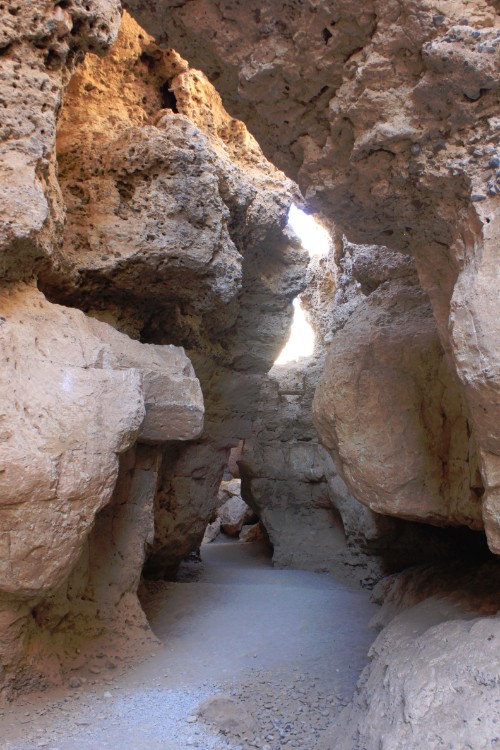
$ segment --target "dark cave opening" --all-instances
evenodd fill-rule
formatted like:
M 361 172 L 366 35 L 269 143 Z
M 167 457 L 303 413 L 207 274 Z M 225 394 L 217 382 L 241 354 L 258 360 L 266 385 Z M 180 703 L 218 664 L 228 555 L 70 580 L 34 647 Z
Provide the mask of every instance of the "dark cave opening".
M 171 81 L 167 80 L 160 88 L 162 107 L 165 109 L 169 109 L 175 113 L 178 113 L 177 100 L 174 92 L 170 88 Z

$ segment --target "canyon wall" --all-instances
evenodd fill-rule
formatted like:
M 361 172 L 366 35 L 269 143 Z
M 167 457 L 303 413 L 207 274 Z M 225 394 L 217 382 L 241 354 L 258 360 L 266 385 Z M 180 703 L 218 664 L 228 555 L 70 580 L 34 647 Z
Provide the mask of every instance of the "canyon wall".
M 127 6 L 161 43 L 173 45 L 213 81 L 230 113 L 243 119 L 269 158 L 298 183 L 310 209 L 336 225 L 338 236 L 348 238 L 336 248 L 340 282 L 335 301 L 345 303 L 324 338 L 330 346 L 314 402 L 314 417 L 319 433 L 350 493 L 371 510 L 433 525 L 467 527 L 485 531 L 490 550 L 499 553 L 500 381 L 500 334 L 498 321 L 500 152 L 499 87 L 500 27 L 497 4 L 488 0 L 394 1 L 371 0 L 362 6 L 349 0 L 275 4 L 226 0 L 166 1 L 153 7 L 144 0 L 127 0 Z M 356 698 L 333 733 L 331 745 L 345 749 L 462 746 L 481 748 L 496 743 L 498 716 L 497 602 L 478 619 L 469 620 L 471 605 L 449 607 L 441 568 L 431 573 L 443 595 L 436 607 L 423 601 L 396 617 L 376 641 Z M 401 584 L 418 581 L 418 572 L 411 571 Z M 494 568 L 480 573 L 494 578 Z
M 477 546 L 473 535 L 438 526 L 451 522 L 481 529 L 480 505 L 472 486 L 481 487 L 480 476 L 469 477 L 467 420 L 460 418 L 464 408 L 456 382 L 451 378 L 425 293 L 420 289 L 412 257 L 378 246 L 356 245 L 333 235 L 334 242 L 327 256 L 312 256 L 306 274 L 307 286 L 300 299 L 315 332 L 314 355 L 272 367 L 262 385 L 250 436 L 246 439 L 239 462 L 244 500 L 259 513 L 273 545 L 273 563 L 279 566 L 332 571 L 369 586 L 385 575 L 412 565 L 467 554 L 468 545 Z M 347 487 L 333 460 L 332 454 L 349 482 L 372 493 L 369 507 L 360 504 Z M 312 422 L 313 400 L 317 425 L 324 440 L 322 445 Z M 351 463 L 339 461 L 339 453 L 353 457 Z M 349 474 L 351 465 L 358 473 L 354 480 Z M 318 383 L 328 384 L 328 388 L 318 389 Z M 440 483 L 444 473 L 449 483 Z M 379 490 L 387 482 L 384 496 Z
M 392 462 L 390 488 L 396 488 L 396 474 L 402 477 L 394 503 L 374 502 L 375 495 L 385 497 L 388 476 L 379 475 L 377 456 L 333 437 L 338 413 L 324 414 L 323 403 L 334 409 L 336 387 L 346 384 L 341 371 L 333 367 L 334 345 L 318 390 L 317 424 L 351 492 L 359 501 L 393 514 L 444 524 L 484 525 L 491 549 L 497 551 L 499 425 L 498 325 L 495 313 L 498 267 L 495 262 L 498 233 L 498 54 L 497 16 L 490 2 L 399 3 L 373 1 L 363 5 L 363 13 L 354 2 L 283 3 L 278 17 L 272 4 L 195 0 L 189 3 L 165 2 L 153 9 L 141 0 L 128 0 L 127 6 L 162 41 L 174 45 L 215 82 L 230 112 L 242 118 L 258 139 L 266 154 L 298 181 L 310 208 L 327 217 L 351 242 L 389 247 L 389 251 L 408 253 L 414 256 L 418 277 L 415 293 L 421 300 L 420 345 L 436 363 L 403 386 L 406 368 L 378 362 L 395 389 L 392 410 L 396 420 L 393 448 L 385 451 Z M 441 419 L 437 391 L 430 424 L 417 418 L 425 377 L 436 381 L 439 358 L 440 374 L 449 395 L 445 420 Z M 368 321 L 371 305 L 394 293 L 402 306 L 401 290 L 384 290 L 382 285 L 372 296 L 363 321 L 351 321 L 352 331 L 359 323 L 368 338 L 382 335 L 381 320 L 373 326 Z M 361 401 L 369 391 L 375 404 L 381 384 L 351 382 L 351 398 Z M 418 449 L 409 466 L 407 452 L 396 452 L 403 430 L 408 449 Z M 390 348 L 398 347 L 396 332 L 382 331 Z M 367 471 L 375 480 L 371 487 L 358 478 Z M 402 416 L 409 408 L 415 415 L 406 426 Z M 383 410 L 370 416 L 383 424 Z M 429 450 L 435 450 L 440 460 L 429 461 Z M 419 368 L 417 360 L 407 366 Z
M 289 301 L 303 285 L 304 254 L 297 242 L 283 232 L 288 209 L 297 192 L 295 185 L 268 163 L 242 123 L 226 114 L 218 95 L 201 72 L 191 69 L 174 50 L 163 50 L 126 14 L 116 43 L 105 60 L 89 55 L 75 74 L 67 90 L 58 131 L 59 181 L 67 209 L 63 247 L 47 272 L 40 273 L 39 285 L 52 300 L 78 307 L 147 342 L 184 345 L 201 382 L 206 406 L 204 435 L 198 445 L 172 446 L 165 452 L 156 499 L 155 539 L 145 567 L 149 576 L 173 577 L 182 558 L 198 547 L 217 500 L 217 492 L 230 448 L 249 433 L 252 412 L 258 399 L 261 379 L 274 360 L 291 314 Z
M 196 438 L 203 429 L 204 406 L 201 389 L 190 362 L 180 347 L 144 345 L 77 311 L 49 303 L 32 284 L 2 288 L 0 295 L 1 328 L 0 337 L 5 373 L 1 385 L 2 413 L 1 531 L 2 557 L 0 568 L 1 682 L 5 694 L 61 681 L 63 666 L 77 648 L 119 621 L 126 637 L 144 636 L 145 621 L 136 594 L 146 550 L 153 532 L 153 504 L 161 443 Z
M 249 441 L 242 463 L 247 499 L 265 516 L 283 565 L 305 556 L 307 533 L 327 537 L 320 558 L 338 554 L 329 531 L 345 532 L 370 551 L 395 545 L 393 520 L 485 530 L 491 551 L 500 552 L 500 397 L 497 252 L 500 160 L 498 103 L 500 39 L 494 5 L 486 0 L 429 2 L 385 0 L 320 2 L 270 4 L 234 0 L 126 1 L 153 39 L 111 0 L 42 1 L 0 7 L 1 95 L 6 115 L 1 124 L 0 333 L 6 376 L 2 382 L 0 683 L 3 696 L 61 681 L 84 660 L 102 670 L 97 650 L 87 646 L 113 632 L 147 648 L 152 638 L 135 594 L 142 571 L 154 577 L 172 577 L 184 555 L 197 547 L 217 501 L 217 492 L 230 449 L 242 439 Z M 434 710 L 454 711 L 445 700 L 430 701 L 460 679 L 449 660 L 466 643 L 460 710 L 477 727 L 483 710 L 476 685 L 497 690 L 496 676 L 487 672 L 481 647 L 495 642 L 497 618 L 486 617 L 470 625 L 462 609 L 455 621 L 412 642 L 394 620 L 381 636 L 338 741 L 363 744 L 368 729 L 376 746 L 422 745 L 439 747 L 442 736 L 425 734 Z M 329 296 L 305 277 L 305 255 L 285 227 L 290 202 L 302 200 L 292 179 L 297 179 L 309 207 L 335 226 L 337 281 Z M 318 308 L 317 328 L 328 349 L 325 362 L 311 361 L 307 370 L 268 375 L 292 315 L 290 302 L 307 284 L 308 306 Z M 309 405 L 321 370 L 313 407 L 322 449 L 309 422 Z M 483 723 L 477 746 L 494 731 L 493 723 Z M 270 466 L 268 460 L 285 440 L 290 446 Z M 292 543 L 284 544 L 283 517 L 290 525 Z M 392 735 L 390 725 L 402 723 L 406 733 Z M 442 641 L 454 643 L 443 657 Z M 376 725 L 369 710 L 379 707 Z M 404 706 L 391 696 L 404 693 Z
M 137 655 L 150 646 L 152 637 L 136 596 L 141 574 L 163 577 L 174 575 L 181 559 L 200 544 L 231 447 L 247 434 L 261 379 L 278 351 L 291 314 L 290 300 L 303 285 L 304 253 L 284 229 L 288 209 L 297 192 L 293 183 L 269 164 L 243 124 L 228 115 L 209 81 L 171 50 L 163 51 L 129 16 L 120 21 L 119 3 L 28 3 L 17 9 L 2 7 L 2 95 L 10 117 L 2 121 L 2 277 L 0 331 L 6 367 L 2 388 L 1 530 L 2 556 L 0 639 L 2 697 L 61 681 L 83 664 L 97 672 L 113 667 L 133 647 Z M 116 656 L 103 664 L 103 651 Z

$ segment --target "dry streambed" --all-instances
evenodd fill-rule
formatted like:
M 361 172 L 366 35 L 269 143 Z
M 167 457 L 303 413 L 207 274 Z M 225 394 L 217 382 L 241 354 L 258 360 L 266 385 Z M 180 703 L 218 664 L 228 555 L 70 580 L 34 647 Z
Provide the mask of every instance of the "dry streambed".
M 0 750 L 31 750 L 42 747 L 52 750 L 180 750 L 191 747 L 203 750 L 244 750 L 248 748 L 328 750 L 328 731 L 342 707 L 350 699 L 375 633 L 367 627 L 375 607 L 369 603 L 367 594 L 325 574 L 273 569 L 260 548 L 250 545 L 220 543 L 204 547 L 204 563 L 190 566 L 181 582 L 152 586 L 144 603 L 160 645 L 150 658 L 122 674 L 109 673 L 109 679 L 88 675 L 88 681 L 74 680 L 75 686 L 26 698 L 3 711 Z

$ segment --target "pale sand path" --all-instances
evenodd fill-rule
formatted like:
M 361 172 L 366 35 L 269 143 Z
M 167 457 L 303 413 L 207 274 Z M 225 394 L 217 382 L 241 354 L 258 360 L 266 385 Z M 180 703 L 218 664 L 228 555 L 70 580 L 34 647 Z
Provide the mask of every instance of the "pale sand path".
M 325 728 L 332 723 L 342 704 L 351 696 L 375 633 L 367 624 L 375 610 L 366 591 L 352 587 L 329 574 L 274 569 L 260 546 L 218 542 L 203 548 L 203 565 L 187 565 L 184 581 L 162 585 L 147 606 L 151 625 L 162 644 L 154 656 L 112 680 L 71 690 L 63 688 L 27 698 L 0 716 L 0 750 L 31 750 L 42 747 L 52 750 L 172 750 L 262 747 L 307 750 L 326 747 L 321 741 Z M 260 726 L 256 745 L 220 736 L 199 721 L 186 722 L 201 701 L 219 692 L 232 693 L 254 714 Z

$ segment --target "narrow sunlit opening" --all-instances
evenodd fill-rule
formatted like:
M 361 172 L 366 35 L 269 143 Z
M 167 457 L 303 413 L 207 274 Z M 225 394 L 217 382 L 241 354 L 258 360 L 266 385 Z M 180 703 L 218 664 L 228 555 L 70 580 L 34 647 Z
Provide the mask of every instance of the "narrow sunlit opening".
M 275 362 L 275 364 L 285 364 L 293 361 L 297 361 L 300 357 L 305 357 L 309 356 L 313 353 L 315 336 L 312 328 L 307 321 L 299 298 L 293 299 L 294 313 L 289 339 L 284 348 Z
M 315 220 L 313 216 L 307 214 L 294 204 L 291 205 L 288 217 L 288 224 L 299 238 L 303 246 L 308 252 L 310 256 L 321 256 L 327 254 L 331 245 L 331 240 L 327 231 Z
M 314 349 L 315 334 L 307 320 L 299 298 L 293 300 L 294 316 L 288 341 L 275 362 L 277 365 L 289 363 L 311 355 Z M 331 240 L 327 232 L 312 216 L 308 215 L 293 204 L 290 209 L 288 219 L 288 224 L 295 233 L 310 256 L 323 256 L 327 254 L 331 245 Z

